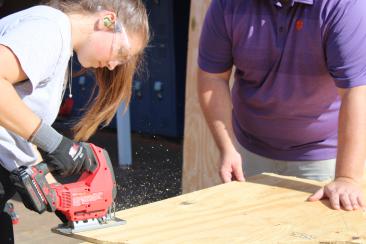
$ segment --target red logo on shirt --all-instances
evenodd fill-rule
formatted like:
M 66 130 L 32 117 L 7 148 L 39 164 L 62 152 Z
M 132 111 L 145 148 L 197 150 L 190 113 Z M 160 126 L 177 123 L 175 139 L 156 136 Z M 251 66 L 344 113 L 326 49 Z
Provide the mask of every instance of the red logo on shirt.
M 299 31 L 303 28 L 304 24 L 302 20 L 298 20 L 297 19 L 296 24 L 295 26 L 297 31 Z

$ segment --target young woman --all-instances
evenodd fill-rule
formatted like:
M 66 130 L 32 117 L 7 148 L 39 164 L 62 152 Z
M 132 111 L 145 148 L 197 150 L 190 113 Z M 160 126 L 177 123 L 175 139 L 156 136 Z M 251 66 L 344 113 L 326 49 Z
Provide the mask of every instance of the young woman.
M 36 6 L 8 16 L 0 20 L 0 181 L 4 190 L 4 194 L 0 194 L 0 243 L 13 243 L 11 218 L 3 211 L 6 201 L 13 196 L 15 191 L 9 179 L 9 172 L 23 165 L 29 165 L 35 162 L 37 157 L 32 144 L 40 150 L 45 161 L 59 174 L 65 176 L 76 174 L 90 166 L 87 149 L 81 141 L 86 141 L 95 131 L 101 123 L 108 124 L 113 117 L 121 101 L 128 103 L 130 98 L 132 78 L 142 53 L 148 42 L 149 30 L 146 10 L 141 0 L 69 0 L 57 1 L 51 0 L 44 5 Z M 98 94 L 90 109 L 74 128 L 75 134 L 74 140 L 64 137 L 51 127 L 57 115 L 66 85 L 70 79 L 73 51 L 77 54 L 78 60 L 83 67 L 94 69 L 98 87 Z

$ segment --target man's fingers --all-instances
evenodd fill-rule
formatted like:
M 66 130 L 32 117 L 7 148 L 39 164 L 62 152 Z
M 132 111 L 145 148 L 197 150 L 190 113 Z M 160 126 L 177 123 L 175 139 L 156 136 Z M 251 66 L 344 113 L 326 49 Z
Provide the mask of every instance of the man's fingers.
M 221 178 L 225 184 L 226 183 L 233 181 L 231 180 L 232 178 L 231 172 L 225 170 L 221 170 L 220 173 Z
M 244 175 L 243 172 L 242 167 L 238 167 L 234 168 L 234 174 L 237 181 L 245 181 Z
M 307 200 L 310 201 L 317 201 L 323 198 L 324 196 L 324 188 L 322 188 L 320 189 L 309 197 Z
M 363 197 L 362 196 L 358 196 L 357 200 L 360 207 L 365 211 L 366 211 L 366 205 Z
M 352 195 L 354 194 L 350 195 L 350 200 L 353 210 L 361 209 L 359 208 L 361 207 L 358 202 L 358 198 L 357 195 Z
M 340 197 L 339 195 L 334 193 L 335 194 L 332 194 L 329 198 L 331 207 L 334 209 L 339 210 L 340 208 Z
M 348 194 L 342 194 L 339 196 L 339 200 L 342 205 L 344 209 L 349 211 L 353 210 L 353 207 Z M 336 209 L 338 209 L 337 207 Z

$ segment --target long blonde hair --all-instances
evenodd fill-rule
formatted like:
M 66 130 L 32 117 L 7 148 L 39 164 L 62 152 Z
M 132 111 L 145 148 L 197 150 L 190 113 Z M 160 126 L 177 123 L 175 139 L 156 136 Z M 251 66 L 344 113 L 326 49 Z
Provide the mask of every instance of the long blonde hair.
M 111 71 L 106 68 L 101 68 L 93 69 L 98 87 L 97 97 L 93 100 L 90 107 L 78 123 L 73 128 L 74 135 L 75 140 L 79 140 L 86 141 L 97 129 L 100 124 L 107 125 L 111 122 L 121 102 L 123 102 L 128 106 L 131 97 L 133 76 L 140 61 L 142 56 L 142 51 L 139 54 L 133 57 L 126 63 L 117 67 Z M 119 19 L 125 27 L 128 33 L 134 33 L 141 37 L 143 45 L 142 50 L 147 46 L 149 39 L 149 30 L 148 19 L 145 7 L 141 0 L 49 0 L 46 4 L 67 13 L 76 13 L 91 14 L 97 12 L 100 8 L 107 10 L 114 11 Z

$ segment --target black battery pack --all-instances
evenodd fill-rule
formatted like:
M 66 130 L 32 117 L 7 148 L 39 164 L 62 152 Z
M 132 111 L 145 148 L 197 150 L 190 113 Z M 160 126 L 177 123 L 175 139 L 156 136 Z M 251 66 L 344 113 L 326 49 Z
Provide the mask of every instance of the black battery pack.
M 25 206 L 29 209 L 35 211 L 39 213 L 43 213 L 47 208 L 46 202 L 40 187 L 37 183 L 32 177 L 33 172 L 31 168 L 24 166 L 22 166 L 17 169 L 11 172 L 10 178 L 17 190 L 20 195 Z

